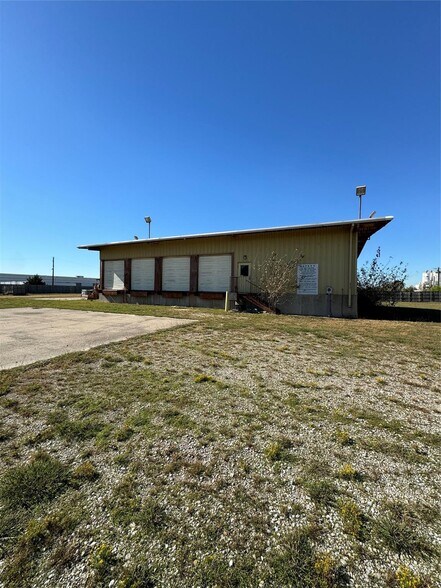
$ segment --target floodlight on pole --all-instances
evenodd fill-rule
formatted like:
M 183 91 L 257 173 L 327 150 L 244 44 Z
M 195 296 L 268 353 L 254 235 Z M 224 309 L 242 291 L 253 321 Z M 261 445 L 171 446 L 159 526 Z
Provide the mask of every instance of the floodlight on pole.
M 356 189 L 356 196 L 360 197 L 359 198 L 359 219 L 361 219 L 362 201 L 362 195 L 363 197 L 366 193 L 366 185 L 361 185 L 363 186 L 357 186 Z
M 145 222 L 148 224 L 149 228 L 149 233 L 148 237 L 150 240 L 150 229 L 152 220 L 150 216 L 148 216 L 144 218 Z

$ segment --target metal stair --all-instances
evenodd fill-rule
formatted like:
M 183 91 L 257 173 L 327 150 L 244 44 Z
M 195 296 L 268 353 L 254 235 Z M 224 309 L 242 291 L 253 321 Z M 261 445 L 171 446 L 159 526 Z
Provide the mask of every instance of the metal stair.
M 272 308 L 257 295 L 255 294 L 240 294 L 240 298 L 247 303 L 261 310 L 261 311 L 273 314 L 279 314 L 280 310 Z

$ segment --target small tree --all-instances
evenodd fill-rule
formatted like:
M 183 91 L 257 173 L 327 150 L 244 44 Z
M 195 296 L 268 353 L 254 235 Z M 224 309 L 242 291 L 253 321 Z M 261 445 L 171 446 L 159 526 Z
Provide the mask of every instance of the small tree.
M 395 305 L 394 294 L 403 290 L 405 281 L 407 277 L 407 268 L 402 261 L 397 265 L 389 265 L 390 260 L 383 265 L 380 261 L 381 252 L 379 247 L 374 258 L 371 262 L 367 262 L 358 270 L 358 293 L 360 302 L 371 305 L 377 305 L 383 302 L 391 305 Z
M 32 276 L 29 276 L 25 283 L 31 285 L 45 285 L 45 283 L 40 275 L 36 274 Z
M 271 309 L 275 310 L 283 297 L 290 292 L 294 292 L 297 287 L 297 266 L 303 255 L 296 250 L 294 255 L 291 259 L 286 256 L 280 257 L 275 251 L 266 259 L 256 267 L 257 285 L 268 304 Z

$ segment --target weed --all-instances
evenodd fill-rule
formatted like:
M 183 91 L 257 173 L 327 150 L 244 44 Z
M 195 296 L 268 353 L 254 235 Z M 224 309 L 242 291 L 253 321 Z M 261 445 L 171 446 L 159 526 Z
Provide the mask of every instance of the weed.
M 400 555 L 404 554 L 416 556 L 427 557 L 431 556 L 434 552 L 433 546 L 417 532 L 418 521 L 414 511 L 406 504 L 399 502 L 394 502 L 387 504 L 384 514 L 374 522 L 374 531 L 377 538 L 387 547 Z
M 355 444 L 354 440 L 347 431 L 343 430 L 337 430 L 335 433 L 334 437 L 335 439 L 340 445 L 345 446 L 350 446 Z
M 366 537 L 366 527 L 367 519 L 361 510 L 355 502 L 351 500 L 341 501 L 339 506 L 339 510 L 345 533 L 362 542 Z
M 351 464 L 347 463 L 346 463 L 339 469 L 337 473 L 337 477 L 343 480 L 346 480 L 357 481 L 361 480 L 361 475 Z
M 8 440 L 14 437 L 15 434 L 13 430 L 10 428 L 2 426 L 1 428 L 0 426 L 0 442 L 3 442 Z
M 11 586 L 26 586 L 31 585 L 25 580 L 37 562 L 36 558 L 42 550 L 52 546 L 63 534 L 73 530 L 79 521 L 77 510 L 65 509 L 51 514 L 39 519 L 30 519 L 25 530 L 19 538 L 15 549 L 12 556 L 7 563 L 4 573 L 5 585 Z
M 129 423 L 128 426 L 139 428 L 146 428 L 150 427 L 151 423 L 151 412 L 147 409 L 142 409 L 129 419 Z
M 336 498 L 338 491 L 335 485 L 331 481 L 327 480 L 319 480 L 314 479 L 307 481 L 304 485 L 311 499 L 317 504 L 324 506 L 331 506 L 335 504 Z
M 91 566 L 95 571 L 95 575 L 97 583 L 102 583 L 106 582 L 110 579 L 113 568 L 117 562 L 117 559 L 110 545 L 106 543 L 102 543 L 92 555 L 90 561 Z
M 156 584 L 153 579 L 153 573 L 149 564 L 143 561 L 137 563 L 131 567 L 124 570 L 119 579 L 117 586 L 120 588 L 153 588 Z
M 251 588 L 257 585 L 254 574 L 255 562 L 251 556 L 243 556 L 237 560 L 230 559 L 223 554 L 217 553 L 210 553 L 195 561 L 194 566 L 192 586 L 218 586 L 224 588 Z
M 72 476 L 73 479 L 81 482 L 84 481 L 94 481 L 99 477 L 99 473 L 94 465 L 91 461 L 86 461 L 81 464 L 73 471 Z
M 203 374 L 199 374 L 194 377 L 194 382 L 197 383 L 212 382 L 216 382 L 216 379 L 213 377 L 209 375 Z
M 431 584 L 427 578 L 424 578 L 415 573 L 408 567 L 402 564 L 395 572 L 391 572 L 387 575 L 386 582 L 386 586 L 389 588 L 430 588 Z
M 279 549 L 272 552 L 269 557 L 269 562 L 270 571 L 267 580 L 273 586 L 296 588 L 326 588 L 330 587 L 341 588 L 349 586 L 349 579 L 343 568 L 337 565 L 334 559 L 327 554 L 317 555 L 312 544 L 313 534 L 308 526 L 294 530 L 285 536 Z
M 118 442 L 123 442 L 128 440 L 134 433 L 134 429 L 128 425 L 124 425 L 123 427 L 116 432 L 115 437 Z
M 318 588 L 341 588 L 349 586 L 349 577 L 343 566 L 339 565 L 335 558 L 330 553 L 321 553 L 316 558 L 314 567 L 316 578 L 316 582 L 315 586 Z
M 8 469 L 0 481 L 0 497 L 9 509 L 24 508 L 30 508 L 38 504 L 52 499 L 58 494 L 66 489 L 69 478 L 67 469 L 61 462 L 45 453 L 39 453 L 27 464 L 18 466 Z

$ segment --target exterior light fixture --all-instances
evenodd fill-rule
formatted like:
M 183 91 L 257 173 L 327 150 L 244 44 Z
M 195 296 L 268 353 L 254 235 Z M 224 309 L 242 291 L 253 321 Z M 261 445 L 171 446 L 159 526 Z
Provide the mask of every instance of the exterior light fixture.
M 362 198 L 366 193 L 366 185 L 361 185 L 363 186 L 357 186 L 356 189 L 356 196 L 360 197 L 359 198 L 359 219 L 361 219 L 362 202 Z
M 144 218 L 145 222 L 148 224 L 149 228 L 149 233 L 148 237 L 150 240 L 150 232 L 151 224 L 152 220 L 150 216 L 148 216 Z

